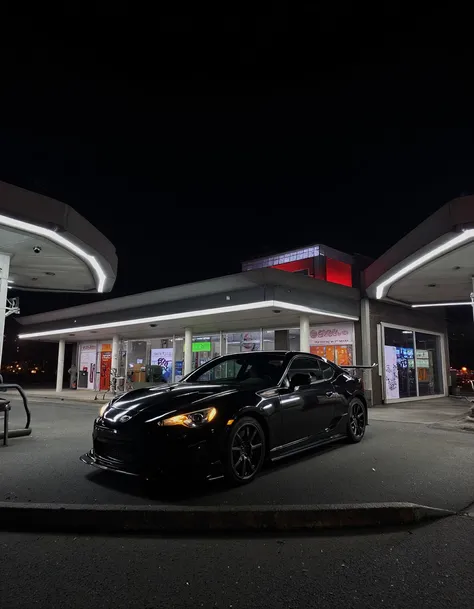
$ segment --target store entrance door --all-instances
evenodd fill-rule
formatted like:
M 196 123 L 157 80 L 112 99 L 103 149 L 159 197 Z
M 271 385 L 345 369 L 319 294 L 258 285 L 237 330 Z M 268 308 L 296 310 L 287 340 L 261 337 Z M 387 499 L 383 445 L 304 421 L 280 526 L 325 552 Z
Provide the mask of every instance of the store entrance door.
M 111 351 L 102 351 L 100 355 L 100 390 L 105 391 L 109 390 L 110 386 L 111 366 Z

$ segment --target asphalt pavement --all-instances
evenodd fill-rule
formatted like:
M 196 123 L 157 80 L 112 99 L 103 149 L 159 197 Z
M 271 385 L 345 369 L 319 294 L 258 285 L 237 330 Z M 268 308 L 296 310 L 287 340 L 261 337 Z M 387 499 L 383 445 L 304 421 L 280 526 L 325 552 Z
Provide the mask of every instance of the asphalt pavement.
M 459 511 L 474 501 L 474 434 L 436 429 L 422 424 L 376 421 L 372 422 L 363 441 L 357 445 L 350 445 L 343 442 L 280 462 L 267 468 L 258 479 L 251 484 L 240 488 L 228 488 L 223 481 L 216 481 L 190 490 L 185 479 L 181 488 L 173 490 L 159 488 L 152 499 L 142 484 L 134 478 L 88 468 L 79 461 L 79 456 L 90 448 L 92 425 L 99 406 L 89 404 L 49 403 L 31 402 L 33 432 L 31 437 L 14 439 L 8 447 L 0 447 L 0 501 L 77 503 L 86 504 L 153 504 L 202 506 L 221 505 L 281 505 L 402 501 Z M 13 403 L 12 426 L 23 424 L 20 403 Z
M 2 607 L 13 609 L 40 607 L 78 609 L 89 607 L 96 609 L 149 609 L 157 607 L 178 608 L 298 609 L 302 607 L 329 607 L 333 609 L 378 609 L 382 607 L 446 609 L 471 609 L 473 604 L 474 520 L 466 517 L 454 516 L 435 523 L 414 528 L 301 537 L 281 536 L 262 536 L 255 538 L 168 538 L 122 536 L 108 537 L 66 536 L 11 533 L 0 533 L 0 595 Z

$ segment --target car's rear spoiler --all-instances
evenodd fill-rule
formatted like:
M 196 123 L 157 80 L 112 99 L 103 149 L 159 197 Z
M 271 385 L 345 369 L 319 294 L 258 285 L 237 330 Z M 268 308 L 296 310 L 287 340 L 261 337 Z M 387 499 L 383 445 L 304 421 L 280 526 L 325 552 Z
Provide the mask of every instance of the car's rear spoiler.
M 372 369 L 378 366 L 378 363 L 374 363 L 371 365 L 353 365 L 339 366 L 340 368 L 345 369 Z

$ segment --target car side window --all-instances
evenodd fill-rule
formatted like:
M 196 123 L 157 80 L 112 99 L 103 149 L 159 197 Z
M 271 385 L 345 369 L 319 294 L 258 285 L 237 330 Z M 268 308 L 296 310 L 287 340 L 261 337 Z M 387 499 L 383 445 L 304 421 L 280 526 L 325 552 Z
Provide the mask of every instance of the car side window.
M 288 373 L 288 378 L 290 381 L 294 374 L 301 373 L 309 373 L 313 382 L 320 380 L 322 380 L 322 373 L 319 367 L 319 363 L 317 359 L 301 357 L 296 357 L 293 361 L 290 366 Z
M 333 378 L 334 374 L 334 370 L 332 366 L 326 362 L 325 362 L 321 360 L 319 363 L 320 368 L 321 372 L 321 378 L 324 380 L 330 380 Z

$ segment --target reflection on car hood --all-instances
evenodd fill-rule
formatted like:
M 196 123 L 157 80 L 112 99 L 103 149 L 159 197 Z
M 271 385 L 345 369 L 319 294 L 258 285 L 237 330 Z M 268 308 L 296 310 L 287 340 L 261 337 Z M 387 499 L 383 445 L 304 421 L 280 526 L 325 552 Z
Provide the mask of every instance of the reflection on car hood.
M 206 407 L 207 398 L 228 395 L 237 391 L 236 386 L 217 384 L 219 385 L 205 384 L 178 383 L 173 385 L 165 385 L 133 390 L 124 394 L 112 402 L 110 406 L 104 413 L 104 419 L 115 423 L 122 417 L 131 417 L 146 410 L 152 415 L 156 415 L 188 409 L 189 406 Z

